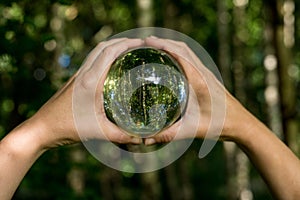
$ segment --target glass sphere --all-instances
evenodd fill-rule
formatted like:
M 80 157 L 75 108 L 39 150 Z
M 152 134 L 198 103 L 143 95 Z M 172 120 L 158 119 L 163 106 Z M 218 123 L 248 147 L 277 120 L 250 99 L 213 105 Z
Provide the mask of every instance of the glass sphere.
M 111 121 L 127 132 L 128 134 L 140 137 L 147 137 L 155 134 L 159 132 L 163 129 L 169 126 L 179 119 L 184 112 L 187 103 L 188 95 L 188 84 L 185 76 L 180 66 L 172 56 L 163 51 L 148 47 L 131 50 L 121 55 L 115 60 L 110 69 L 105 80 L 103 93 L 104 97 L 104 106 L 107 117 Z

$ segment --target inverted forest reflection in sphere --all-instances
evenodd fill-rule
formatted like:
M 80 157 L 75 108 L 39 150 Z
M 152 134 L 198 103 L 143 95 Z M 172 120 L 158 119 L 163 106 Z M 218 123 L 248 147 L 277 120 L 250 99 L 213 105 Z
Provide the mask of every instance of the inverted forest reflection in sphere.
M 141 137 L 146 137 L 155 134 L 174 123 L 183 113 L 187 102 L 188 94 L 188 84 L 184 74 L 177 62 L 166 52 L 147 47 L 132 50 L 119 56 L 112 65 L 107 75 L 104 85 L 104 105 L 106 114 L 109 119 L 129 134 Z

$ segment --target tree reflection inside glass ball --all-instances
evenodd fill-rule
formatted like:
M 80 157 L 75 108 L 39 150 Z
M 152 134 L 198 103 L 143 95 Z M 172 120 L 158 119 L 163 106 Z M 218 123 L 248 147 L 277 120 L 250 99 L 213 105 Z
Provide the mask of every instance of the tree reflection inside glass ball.
M 128 51 L 117 58 L 112 65 L 107 75 L 104 85 L 104 106 L 106 114 L 109 120 L 113 122 L 128 133 L 128 134 L 144 138 L 155 134 L 159 132 L 163 129 L 171 125 L 183 115 L 186 106 L 188 95 L 188 84 L 182 69 L 172 56 L 163 51 L 146 47 Z

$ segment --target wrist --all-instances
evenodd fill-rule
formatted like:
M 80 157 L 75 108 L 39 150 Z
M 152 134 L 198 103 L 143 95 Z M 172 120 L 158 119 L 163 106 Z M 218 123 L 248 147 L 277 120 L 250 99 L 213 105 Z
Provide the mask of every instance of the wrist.
M 45 146 L 45 142 L 42 135 L 43 135 L 43 129 L 41 125 L 38 126 L 38 125 L 33 122 L 30 119 L 25 121 L 17 127 L 10 132 L 1 142 L 5 145 L 7 149 L 15 154 L 26 154 L 34 156 L 38 156 L 43 153 L 46 149 Z
M 221 137 L 222 140 L 235 142 L 236 143 L 242 145 L 250 139 L 251 139 L 253 130 L 258 127 L 258 125 L 262 123 L 258 121 L 258 120 L 235 99 L 231 99 L 231 103 L 227 105 L 226 118 L 224 128 Z
M 27 121 L 26 121 L 20 125 L 13 130 L 0 141 L 0 150 L 1 154 L 0 159 L 0 186 L 1 190 L 0 195 L 0 199 L 11 199 L 16 189 L 27 172 L 32 165 L 45 150 L 43 147 L 41 140 L 39 140 L 39 128 L 33 125 Z

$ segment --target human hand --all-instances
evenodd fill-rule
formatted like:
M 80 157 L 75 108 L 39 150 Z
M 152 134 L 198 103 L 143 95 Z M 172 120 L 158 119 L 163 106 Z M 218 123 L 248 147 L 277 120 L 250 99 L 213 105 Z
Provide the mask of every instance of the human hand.
M 11 199 L 20 182 L 28 170 L 40 155 L 50 148 L 66 144 L 78 142 L 83 139 L 85 140 L 94 139 L 106 139 L 113 142 L 124 143 L 140 143 L 142 139 L 130 137 L 107 119 L 104 111 L 102 98 L 103 84 L 106 76 L 105 76 L 115 58 L 128 49 L 138 47 L 143 45 L 143 40 L 139 39 L 132 39 L 120 38 L 100 43 L 90 54 L 82 66 L 74 76 L 47 102 L 41 107 L 37 113 L 14 129 L 0 141 L 0 186 L 1 190 L 0 195 L 0 199 Z M 76 122 L 85 124 L 79 128 Z M 96 121 L 89 121 L 94 116 L 96 117 Z M 84 112 L 91 108 L 93 112 Z
M 137 47 L 143 45 L 142 39 L 132 39 L 120 38 L 102 42 L 92 51 L 76 74 L 67 82 L 65 86 L 58 91 L 32 118 L 28 121 L 37 125 L 43 129 L 43 135 L 40 135 L 40 140 L 46 148 L 53 147 L 64 144 L 78 142 L 82 139 L 86 140 L 91 139 L 106 139 L 113 142 L 124 143 L 140 143 L 141 139 L 129 136 L 114 124 L 107 119 L 105 113 L 103 105 L 103 86 L 106 75 L 112 62 L 122 53 L 128 49 Z M 90 121 L 91 114 L 96 116 L 97 121 Z M 80 123 L 80 137 L 78 134 L 78 124 L 75 123 Z M 90 108 L 93 108 L 92 112 L 86 111 Z
M 216 138 L 229 140 L 233 140 L 236 128 L 236 122 L 241 120 L 241 117 L 247 116 L 247 112 L 235 98 L 228 92 L 211 71 L 204 66 L 204 65 L 189 47 L 185 43 L 167 39 L 163 39 L 152 37 L 145 38 L 145 45 L 154 47 L 168 52 L 181 64 L 191 87 L 195 93 L 195 95 L 189 97 L 189 101 L 184 116 L 188 118 L 184 123 L 190 123 L 189 128 L 185 128 L 184 132 L 186 132 L 179 137 L 175 137 L 178 139 L 194 137 L 193 133 L 195 128 L 197 129 L 196 133 L 196 137 L 201 138 Z M 146 139 L 146 144 L 150 145 L 157 142 L 168 142 L 172 140 L 182 125 L 182 120 L 180 120 L 167 129 L 158 134 L 153 137 Z M 200 117 L 196 117 L 199 113 L 196 112 L 200 112 Z

